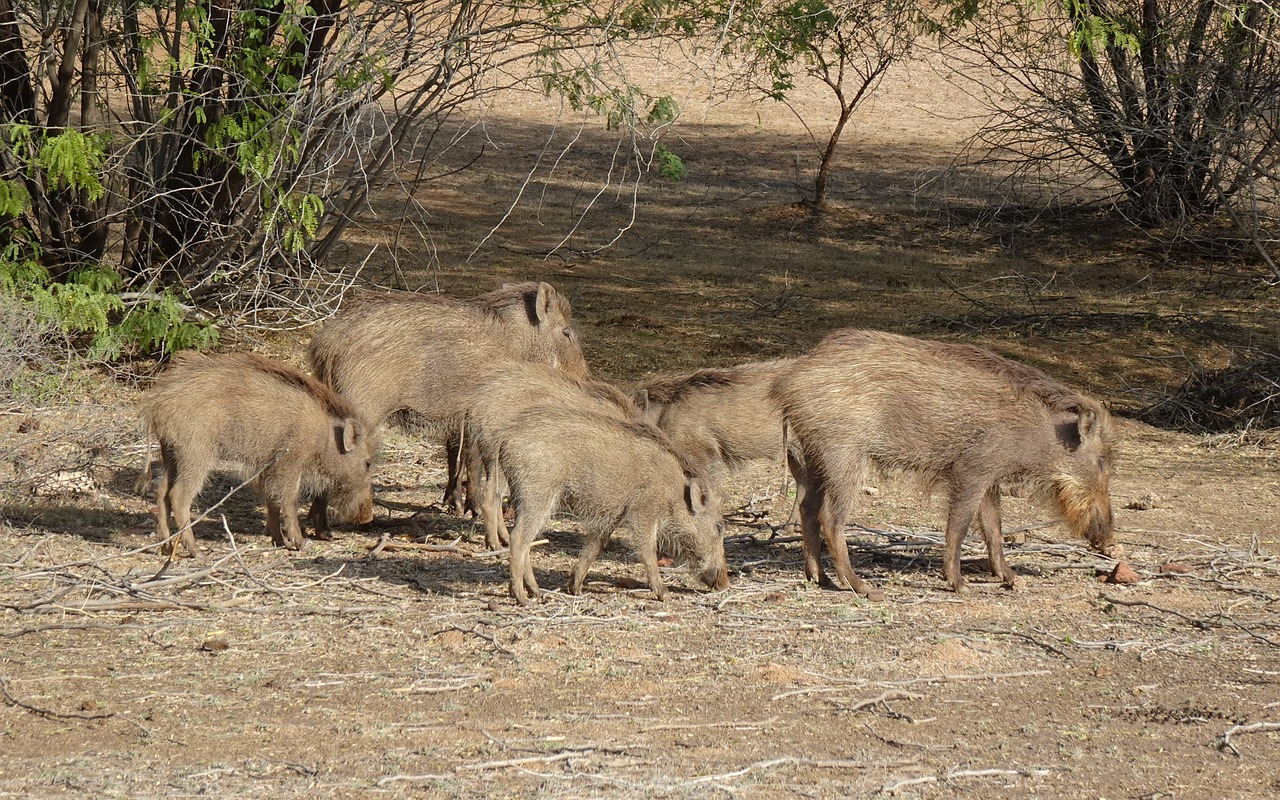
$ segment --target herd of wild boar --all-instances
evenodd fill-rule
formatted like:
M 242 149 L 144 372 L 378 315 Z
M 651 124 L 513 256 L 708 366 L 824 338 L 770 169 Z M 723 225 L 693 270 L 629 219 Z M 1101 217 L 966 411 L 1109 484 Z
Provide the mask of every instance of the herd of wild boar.
M 857 329 L 836 330 L 802 356 L 654 379 L 629 393 L 590 378 L 568 301 L 547 283 L 522 283 L 466 300 L 405 292 L 360 294 L 317 332 L 307 352 L 314 376 L 256 354 L 181 354 L 139 402 L 149 433 L 159 442 L 161 470 L 156 482 L 159 536 L 165 555 L 197 554 L 190 509 L 209 471 L 227 464 L 237 466 L 266 503 L 266 526 L 276 546 L 301 548 L 300 494 L 314 496 L 309 518 L 315 537 L 328 538 L 328 510 L 350 524 L 373 519 L 371 472 L 381 424 L 391 416 L 445 442 L 449 468 L 444 502 L 458 514 L 468 507 L 480 518 L 489 548 L 509 547 L 510 594 L 523 605 L 540 592 L 529 558 L 530 544 L 558 509 L 574 513 L 586 540 L 567 587 L 575 595 L 615 529 L 630 529 L 654 595 L 665 598 L 658 553 L 671 554 L 712 589 L 728 586 L 719 487 L 726 472 L 755 459 L 784 460 L 796 482 L 806 578 L 835 587 L 820 563 L 824 542 L 839 583 L 865 596 L 881 596 L 852 570 L 843 531 L 870 468 L 911 476 L 948 496 L 943 577 L 953 590 L 961 591 L 960 544 L 975 522 L 986 544 L 991 572 L 1008 586 L 1016 579 L 1002 555 L 1001 491 L 1034 497 L 1098 551 L 1116 554 L 1109 493 L 1112 458 L 1111 419 L 1104 406 L 1037 371 L 978 347 Z M 501 504 L 508 493 L 516 521 L 508 531 Z

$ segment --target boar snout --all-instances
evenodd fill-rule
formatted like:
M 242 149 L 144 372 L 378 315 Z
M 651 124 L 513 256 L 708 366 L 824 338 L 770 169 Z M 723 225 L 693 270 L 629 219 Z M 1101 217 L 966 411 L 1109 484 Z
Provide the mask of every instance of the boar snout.
M 703 572 L 699 577 L 708 588 L 718 591 L 729 588 L 730 584 L 727 567 L 723 566 L 714 567 Z

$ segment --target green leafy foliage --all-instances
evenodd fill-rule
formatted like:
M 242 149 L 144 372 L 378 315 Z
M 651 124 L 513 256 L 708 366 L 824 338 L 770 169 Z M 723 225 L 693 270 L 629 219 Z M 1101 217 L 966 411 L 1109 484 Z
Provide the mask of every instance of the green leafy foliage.
M 210 346 L 217 342 L 217 329 L 209 322 L 190 322 L 181 304 L 169 293 L 162 294 L 130 310 L 120 295 L 122 279 L 115 271 L 96 265 L 82 265 L 74 269 L 62 280 L 54 281 L 40 259 L 40 245 L 23 227 L 12 224 L 4 232 L 3 246 L 0 250 L 0 291 L 19 304 L 30 306 L 40 323 L 85 340 L 85 355 L 92 360 L 115 360 L 127 351 L 172 353 L 185 348 Z M 10 189 L 0 216 L 18 217 L 27 210 L 30 201 L 20 192 Z M 0 185 L 15 186 L 0 180 Z
M 324 213 L 324 203 L 322 198 L 315 194 L 291 194 L 279 193 L 275 207 L 269 215 L 265 224 L 268 231 L 278 231 L 284 248 L 289 252 L 299 252 L 315 236 Z
M 658 165 L 658 172 L 660 176 L 674 182 L 682 180 L 687 174 L 687 169 L 681 158 L 676 154 L 660 144 L 655 153 L 655 159 Z

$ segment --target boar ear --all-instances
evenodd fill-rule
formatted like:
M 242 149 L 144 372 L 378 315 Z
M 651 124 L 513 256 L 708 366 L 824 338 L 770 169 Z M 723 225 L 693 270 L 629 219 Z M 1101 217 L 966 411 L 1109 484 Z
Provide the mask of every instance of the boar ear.
M 699 478 L 690 476 L 686 480 L 686 502 L 689 509 L 695 516 L 706 508 L 708 500 L 706 489 Z
M 547 282 L 539 282 L 534 300 L 534 307 L 530 310 L 531 320 L 536 324 L 543 324 L 549 318 L 552 307 L 557 297 L 555 289 Z
M 1089 439 L 1091 435 L 1095 433 L 1098 421 L 1096 412 L 1090 408 L 1084 407 L 1079 410 L 1079 416 L 1077 425 L 1081 440 Z
M 637 389 L 632 395 L 632 400 L 642 413 L 647 415 L 650 404 L 649 394 L 647 389 Z
M 340 453 L 345 454 L 351 452 L 355 447 L 357 436 L 357 421 L 353 418 L 347 418 L 344 421 L 338 437 Z

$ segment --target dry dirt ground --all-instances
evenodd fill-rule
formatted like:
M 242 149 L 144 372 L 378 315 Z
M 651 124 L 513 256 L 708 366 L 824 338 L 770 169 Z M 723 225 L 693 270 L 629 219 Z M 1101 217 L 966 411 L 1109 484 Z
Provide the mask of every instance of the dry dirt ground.
M 544 602 L 520 609 L 507 596 L 503 557 L 487 553 L 473 524 L 438 510 L 443 465 L 434 445 L 393 431 L 376 474 L 378 522 L 294 553 L 270 549 L 255 502 L 237 493 L 197 528 L 208 555 L 159 573 L 150 501 L 132 493 L 143 450 L 127 384 L 102 378 L 94 395 L 70 406 L 13 409 L 0 420 L 7 494 L 0 543 L 0 796 L 149 797 L 821 797 L 1268 798 L 1280 795 L 1280 456 L 1273 437 L 1197 437 L 1124 419 L 1114 497 L 1119 537 L 1142 580 L 1124 585 L 1101 582 L 1114 564 L 1083 549 L 1034 507 L 1009 501 L 1007 556 L 1022 582 L 1010 592 L 984 576 L 982 552 L 967 549 L 968 594 L 946 592 L 940 577 L 938 504 L 887 482 L 865 493 L 849 537 L 856 568 L 888 594 L 879 604 L 804 584 L 798 544 L 767 527 L 787 514 L 780 466 L 763 464 L 732 482 L 727 551 L 733 587 L 710 595 L 674 571 L 672 598 L 657 604 L 637 582 L 643 571 L 623 545 L 605 552 L 582 598 L 552 592 Z M 390 185 L 341 255 L 371 282 L 469 295 L 510 279 L 548 279 L 572 297 L 588 357 L 599 376 L 624 384 L 661 372 L 796 353 L 835 327 L 854 325 L 981 343 L 1091 391 L 1124 414 L 1172 392 L 1194 364 L 1223 366 L 1232 354 L 1277 344 L 1276 291 L 1232 253 L 1177 251 L 1079 215 L 1022 228 L 974 223 L 1000 188 L 979 174 L 939 180 L 971 124 L 956 111 L 965 101 L 920 64 L 894 78 L 846 136 L 829 215 L 815 220 L 797 205 L 796 172 L 813 153 L 803 129 L 779 107 L 686 102 L 686 121 L 669 142 L 691 170 L 684 182 L 631 184 L 610 134 L 533 97 L 504 97 L 432 175 L 485 154 L 470 168 L 439 179 L 409 203 Z M 541 584 L 556 587 L 567 577 L 578 543 L 567 519 L 533 553 Z M 240 343 L 297 360 L 308 334 Z M 206 508 L 236 485 L 225 477 L 205 490 Z

